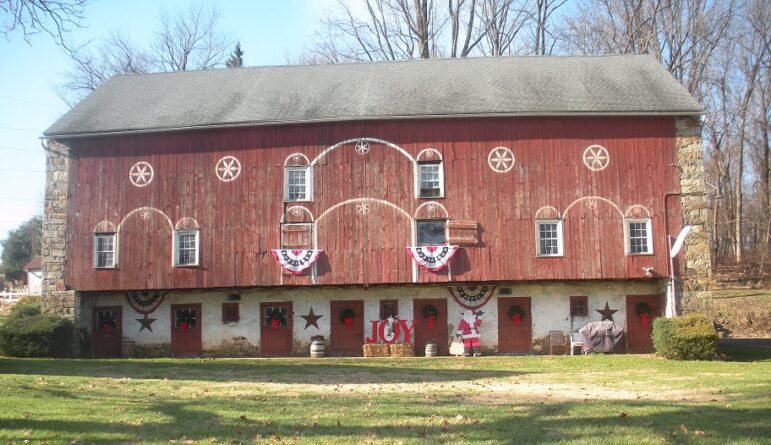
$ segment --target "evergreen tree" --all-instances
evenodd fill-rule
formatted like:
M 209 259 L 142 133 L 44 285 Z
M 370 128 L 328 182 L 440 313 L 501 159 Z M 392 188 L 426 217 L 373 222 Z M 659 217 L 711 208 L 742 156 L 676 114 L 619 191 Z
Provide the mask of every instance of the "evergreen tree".
M 226 68 L 237 68 L 243 66 L 243 59 L 242 57 L 244 53 L 241 48 L 239 41 L 236 46 L 234 51 L 226 63 Z
M 42 219 L 39 215 L 34 217 L 23 223 L 15 229 L 9 232 L 8 237 L 0 242 L 2 246 L 2 264 L 6 282 L 23 282 L 26 278 L 26 274 L 23 269 L 24 265 L 29 262 L 32 257 L 41 253 L 42 226 Z

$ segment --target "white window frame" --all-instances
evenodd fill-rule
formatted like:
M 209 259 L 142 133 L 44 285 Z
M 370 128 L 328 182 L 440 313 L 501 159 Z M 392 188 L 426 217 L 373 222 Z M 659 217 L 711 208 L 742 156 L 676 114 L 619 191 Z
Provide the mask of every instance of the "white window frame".
M 117 267 L 117 237 L 116 233 L 107 232 L 105 233 L 93 233 L 93 267 L 96 269 L 112 269 Z M 99 238 L 106 238 L 108 237 L 112 238 L 112 265 L 99 265 L 98 260 L 99 255 L 100 251 L 98 249 L 98 242 Z M 104 251 L 105 254 L 109 251 Z
M 194 229 L 192 230 L 175 230 L 173 238 L 173 267 L 194 267 L 199 265 L 200 255 L 200 230 Z M 193 233 L 195 236 L 195 259 L 193 263 L 180 264 L 179 259 L 180 255 L 179 244 L 179 237 L 182 235 L 188 235 Z
M 445 196 L 444 170 L 443 165 L 443 161 L 434 161 L 430 162 L 417 162 L 416 181 L 416 197 L 422 199 L 427 199 L 444 198 Z M 421 192 L 422 188 L 422 166 L 438 166 L 439 195 L 435 196 L 422 196 Z
M 653 242 L 651 218 L 626 218 L 624 221 L 624 234 L 626 254 L 630 256 L 649 255 L 653 255 Z M 630 225 L 633 223 L 646 223 L 646 241 L 648 250 L 645 252 L 631 252 L 631 240 Z
M 535 222 L 535 232 L 536 256 L 545 258 L 556 257 L 564 257 L 563 236 L 563 219 L 537 219 Z M 554 254 L 541 254 L 540 243 L 541 239 L 540 234 L 540 224 L 556 224 L 557 238 L 557 247 L 558 253 Z
M 284 202 L 312 202 L 312 195 L 313 191 L 312 182 L 311 166 L 285 166 L 284 183 Z M 304 199 L 289 199 L 289 171 L 302 171 L 305 175 L 305 181 L 306 195 Z

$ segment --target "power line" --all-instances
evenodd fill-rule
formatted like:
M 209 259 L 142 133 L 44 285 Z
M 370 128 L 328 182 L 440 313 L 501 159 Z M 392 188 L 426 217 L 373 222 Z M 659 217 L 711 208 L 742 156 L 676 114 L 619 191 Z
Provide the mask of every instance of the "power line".
M 41 105 L 52 106 L 58 106 L 52 103 L 44 102 L 43 102 L 26 99 L 19 98 L 11 96 L 4 95 L 0 95 L 0 98 L 12 100 L 25 103 Z
M 39 133 L 37 134 L 43 133 L 39 130 L 30 129 L 24 128 L 12 127 L 0 126 L 0 129 L 8 130 L 13 131 L 17 131 L 28 132 Z
M 40 148 L 26 148 L 18 147 L 4 146 L 0 146 L 0 150 L 22 151 L 23 152 L 38 153 L 42 154 L 45 152 Z
M 0 171 L 11 172 L 19 172 L 38 173 L 44 173 L 44 171 L 43 170 L 39 170 L 19 169 L 12 169 L 0 168 Z

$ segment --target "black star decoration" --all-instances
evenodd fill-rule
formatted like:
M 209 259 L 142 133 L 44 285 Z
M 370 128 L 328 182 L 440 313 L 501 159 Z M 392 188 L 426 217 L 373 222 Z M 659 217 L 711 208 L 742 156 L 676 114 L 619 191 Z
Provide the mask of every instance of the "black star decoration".
M 318 325 L 317 323 L 318 319 L 322 318 L 322 315 L 315 315 L 313 311 L 313 308 L 311 307 L 308 315 L 302 315 L 301 318 L 303 318 L 306 322 L 304 329 L 307 329 L 308 327 L 313 326 L 318 329 L 319 329 Z
M 151 318 L 146 314 L 145 313 L 144 318 L 136 319 L 141 325 L 139 332 L 140 330 L 140 332 L 146 329 L 152 332 L 152 323 L 157 320 L 153 318 Z
M 602 310 L 595 310 L 598 312 L 602 315 L 602 317 L 601 321 L 609 320 L 614 322 L 613 318 L 613 314 L 619 310 L 614 310 L 610 309 L 607 301 L 606 300 L 605 308 Z

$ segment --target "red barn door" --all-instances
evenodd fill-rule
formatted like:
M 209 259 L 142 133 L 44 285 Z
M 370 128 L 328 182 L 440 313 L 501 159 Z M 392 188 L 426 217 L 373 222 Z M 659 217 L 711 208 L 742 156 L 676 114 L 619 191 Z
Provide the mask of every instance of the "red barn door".
M 175 357 L 182 357 L 197 356 L 201 354 L 202 350 L 202 313 L 200 304 L 182 304 L 171 306 L 171 341 L 172 355 Z
M 265 356 L 287 356 L 291 355 L 292 349 L 292 306 L 291 302 L 283 302 L 279 303 L 261 303 L 260 308 L 262 316 L 261 319 L 261 353 Z
M 652 333 L 652 328 L 653 320 L 660 315 L 658 303 L 658 296 L 654 295 L 626 295 L 627 344 L 627 349 L 631 352 L 653 352 Z M 638 314 L 637 308 L 639 304 L 641 309 L 651 309 Z
M 330 301 L 331 311 L 331 328 L 330 351 L 333 355 L 344 356 L 359 356 L 363 355 L 364 333 L 364 322 L 363 301 Z M 351 320 L 346 324 L 342 317 L 344 312 L 352 314 Z
M 414 310 L 413 318 L 415 322 L 414 334 L 414 340 L 415 352 L 417 356 L 423 355 L 426 343 L 433 342 L 437 342 L 439 355 L 448 355 L 448 330 L 447 299 L 416 299 L 413 304 Z M 432 306 L 436 309 L 438 313 L 431 324 L 423 314 L 424 309 L 428 306 Z
M 94 357 L 120 357 L 122 336 L 122 314 L 121 307 L 116 306 L 114 307 L 94 307 L 93 314 L 94 326 L 92 340 L 92 350 Z
M 515 297 L 513 298 L 498 298 L 498 344 L 499 353 L 531 353 L 532 333 L 531 301 L 530 297 Z M 513 320 L 508 314 L 512 307 L 517 306 L 524 311 L 524 316 L 520 316 L 518 320 Z

